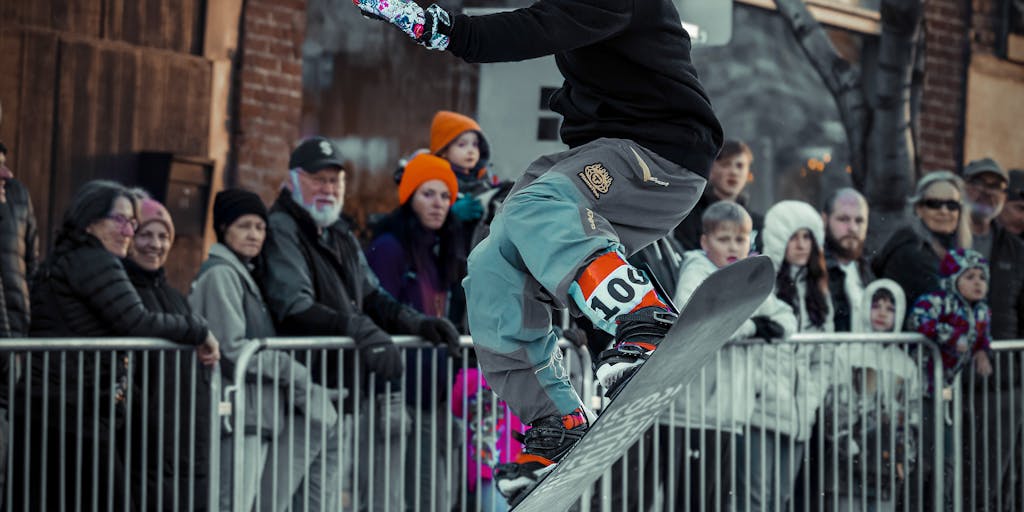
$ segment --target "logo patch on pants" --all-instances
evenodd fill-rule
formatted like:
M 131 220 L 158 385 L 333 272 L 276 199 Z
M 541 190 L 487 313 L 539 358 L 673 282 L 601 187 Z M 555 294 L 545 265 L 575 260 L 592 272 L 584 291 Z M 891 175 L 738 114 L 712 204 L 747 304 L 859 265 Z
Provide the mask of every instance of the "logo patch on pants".
M 590 190 L 596 199 L 599 199 L 601 195 L 609 192 L 613 179 L 608 171 L 601 162 L 585 166 L 583 171 L 577 174 Z

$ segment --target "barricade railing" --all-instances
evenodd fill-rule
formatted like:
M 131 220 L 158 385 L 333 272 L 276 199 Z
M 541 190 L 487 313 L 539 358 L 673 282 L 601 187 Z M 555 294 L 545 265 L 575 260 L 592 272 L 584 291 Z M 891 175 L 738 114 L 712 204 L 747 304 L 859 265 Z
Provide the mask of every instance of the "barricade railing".
M 405 365 L 405 376 L 388 383 L 362 371 L 361 354 L 349 338 L 270 338 L 249 344 L 231 365 L 223 402 L 211 399 L 208 425 L 197 419 L 197 392 L 221 397 L 219 367 L 207 374 L 185 370 L 200 367 L 193 348 L 155 339 L 11 339 L 0 345 L 0 362 L 12 369 L 0 381 L 0 397 L 6 399 L 8 424 L 4 500 L 6 510 L 92 510 L 199 509 L 204 502 L 210 510 L 292 509 L 297 510 L 503 510 L 504 500 L 493 490 L 486 464 L 506 460 L 515 448 L 513 415 L 496 396 L 481 388 L 472 352 L 464 349 L 454 357 L 413 337 L 396 337 Z M 1020 380 L 1024 341 L 993 342 L 993 376 L 982 379 L 969 368 L 954 385 L 945 387 L 934 347 L 918 335 L 831 334 L 799 334 L 783 342 L 739 341 L 722 351 L 664 416 L 581 500 L 578 510 L 1016 510 L 1022 507 L 1021 424 L 1024 401 Z M 715 398 L 714 391 L 735 397 L 740 375 L 763 380 L 771 369 L 790 348 L 816 367 L 803 374 L 829 384 L 793 405 L 815 409 L 810 437 L 801 424 L 791 436 L 780 404 L 743 413 L 725 411 L 738 401 Z M 602 403 L 592 380 L 588 355 L 562 340 L 563 359 L 582 398 L 594 407 Z M 209 427 L 208 460 L 201 462 L 200 430 Z M 164 472 L 152 482 L 135 479 L 150 466 Z M 280 357 L 304 363 L 302 367 L 280 366 Z M 753 386 L 755 400 L 766 391 Z M 790 382 L 796 392 L 807 382 Z
M 236 359 L 232 384 L 225 389 L 233 411 L 230 455 L 220 463 L 232 465 L 230 503 L 221 502 L 232 510 L 281 509 L 291 503 L 299 510 L 327 510 L 452 510 L 502 510 L 505 501 L 493 488 L 487 475 L 491 462 L 507 459 L 515 444 L 512 412 L 483 386 L 475 364 L 470 364 L 471 352 L 463 349 L 454 358 L 413 336 L 393 337 L 403 354 L 405 373 L 401 379 L 380 383 L 375 373 L 363 374 L 360 354 L 351 338 L 337 337 L 263 339 L 246 346 Z M 565 367 L 576 379 L 579 391 L 592 388 L 588 361 L 566 358 Z M 296 368 L 280 361 L 298 361 L 310 372 L 296 375 Z M 247 412 L 252 407 L 275 411 L 267 418 Z M 305 395 L 305 407 L 293 407 L 297 390 Z M 288 474 L 270 474 L 268 469 L 291 465 Z M 297 466 L 281 453 L 298 454 L 304 460 Z M 268 377 L 277 384 L 268 389 L 257 381 Z M 336 422 L 336 435 L 321 427 Z M 471 338 L 462 337 L 462 348 L 471 348 Z M 320 391 L 321 387 L 338 390 L 336 395 Z M 292 436 L 300 428 L 299 443 Z M 563 351 L 570 346 L 562 339 Z M 262 438 L 252 432 L 265 432 Z M 284 367 L 289 375 L 279 374 Z
M 959 413 L 954 415 L 954 447 L 958 452 L 956 470 L 953 475 L 956 487 L 961 491 L 964 510 L 985 511 L 1024 510 L 1024 453 L 1022 449 L 1022 426 L 1024 415 L 1024 340 L 992 341 L 992 374 L 987 377 L 980 376 L 973 365 L 967 367 L 960 377 L 961 381 L 954 389 Z
M 206 455 L 219 452 L 219 425 L 220 366 L 201 367 L 194 348 L 158 338 L 28 338 L 6 339 L 0 345 L 0 400 L 0 418 L 7 420 L 0 428 L 0 441 L 7 452 L 0 454 L 4 510 L 215 510 L 219 493 L 218 458 Z
M 941 419 L 943 410 L 941 365 L 926 372 L 928 358 L 936 358 L 937 350 L 917 334 L 869 335 L 827 333 L 795 335 L 785 341 L 753 340 L 733 343 L 717 355 L 646 436 L 606 473 L 590 510 L 948 510 L 941 504 L 948 490 L 943 474 L 948 458 L 941 441 L 947 432 Z

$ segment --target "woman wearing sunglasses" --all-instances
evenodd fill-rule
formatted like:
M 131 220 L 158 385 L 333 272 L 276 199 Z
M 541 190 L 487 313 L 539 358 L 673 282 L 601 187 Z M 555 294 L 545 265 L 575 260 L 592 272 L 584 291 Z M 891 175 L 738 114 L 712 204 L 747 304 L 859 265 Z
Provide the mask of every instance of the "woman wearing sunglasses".
M 872 261 L 872 268 L 876 276 L 893 279 L 902 286 L 908 300 L 912 301 L 921 295 L 939 289 L 939 264 L 949 250 L 971 247 L 971 236 L 967 216 L 963 214 L 963 180 L 948 171 L 936 171 L 925 175 L 919 180 L 914 194 L 908 201 L 916 217 L 908 226 L 896 231 Z

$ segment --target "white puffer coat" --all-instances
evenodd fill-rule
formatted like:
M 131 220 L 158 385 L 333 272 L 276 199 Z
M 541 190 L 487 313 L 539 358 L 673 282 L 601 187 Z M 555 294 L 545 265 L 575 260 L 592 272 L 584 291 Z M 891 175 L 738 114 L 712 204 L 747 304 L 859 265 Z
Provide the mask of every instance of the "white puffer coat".
M 702 374 L 676 401 L 673 415 L 663 415 L 662 424 L 738 432 L 749 422 L 754 410 L 757 391 L 758 358 L 752 355 L 778 348 L 773 346 L 758 346 L 738 345 L 725 347 L 717 355 L 715 361 L 702 370 Z M 674 300 L 680 306 L 684 305 L 703 281 L 718 269 L 701 249 L 684 253 L 682 266 Z M 796 331 L 796 319 L 791 308 L 772 294 L 758 308 L 751 317 L 764 316 L 778 323 L 784 330 L 784 338 Z M 744 340 L 754 337 L 756 329 L 754 323 L 748 318 L 730 340 Z

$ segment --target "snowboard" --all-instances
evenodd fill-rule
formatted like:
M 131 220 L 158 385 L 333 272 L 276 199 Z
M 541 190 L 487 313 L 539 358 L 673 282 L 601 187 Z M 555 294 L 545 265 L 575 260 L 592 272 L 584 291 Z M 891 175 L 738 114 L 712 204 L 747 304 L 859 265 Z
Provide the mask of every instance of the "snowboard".
M 568 510 L 593 483 L 640 438 L 659 416 L 714 357 L 745 320 L 749 318 L 773 290 L 775 279 L 774 268 L 768 256 L 754 256 L 723 267 L 711 275 L 699 286 L 681 311 L 675 323 L 650 357 L 633 375 L 606 407 L 588 431 L 555 468 L 532 488 L 512 511 L 517 512 L 558 512 Z

